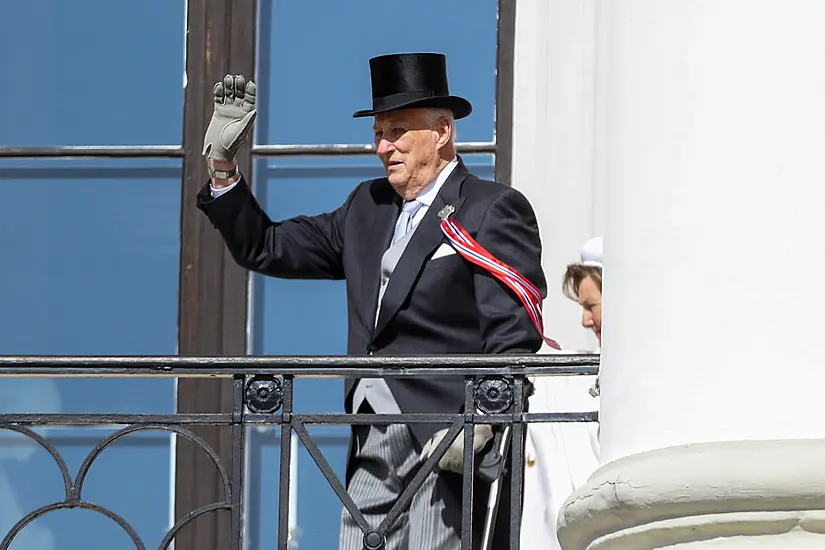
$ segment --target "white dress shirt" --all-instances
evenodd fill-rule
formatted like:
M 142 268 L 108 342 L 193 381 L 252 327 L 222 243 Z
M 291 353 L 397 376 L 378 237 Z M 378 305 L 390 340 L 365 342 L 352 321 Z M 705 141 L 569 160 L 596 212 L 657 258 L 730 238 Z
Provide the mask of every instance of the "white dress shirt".
M 437 176 L 434 182 L 425 187 L 415 200 L 423 204 L 418 210 L 413 218 L 413 224 L 410 231 L 414 232 L 420 222 L 426 214 L 427 211 L 440 191 L 447 179 L 454 170 L 458 162 L 457 158 L 453 158 Z
M 216 188 L 210 183 L 210 191 L 213 198 L 214 199 L 218 198 L 232 189 L 239 183 L 240 179 L 240 171 L 237 176 L 234 176 L 238 179 L 231 184 L 225 187 L 220 189 Z

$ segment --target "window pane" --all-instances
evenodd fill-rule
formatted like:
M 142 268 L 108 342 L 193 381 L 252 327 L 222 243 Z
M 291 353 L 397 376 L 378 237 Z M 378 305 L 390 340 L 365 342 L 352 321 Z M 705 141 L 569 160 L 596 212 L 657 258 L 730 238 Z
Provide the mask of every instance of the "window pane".
M 333 549 L 338 547 L 338 530 L 342 505 L 312 458 L 293 433 L 293 467 L 290 477 L 291 502 L 290 507 L 290 530 L 292 539 L 299 549 Z M 246 477 L 248 481 L 246 535 L 247 550 L 268 550 L 274 547 L 278 532 L 278 500 L 279 482 L 280 432 L 278 428 L 253 428 L 250 433 L 248 448 L 249 456 Z M 342 482 L 349 441 L 347 428 L 323 426 L 314 426 L 307 429 Z
M 176 353 L 180 190 L 180 160 L 28 160 L 0 162 L 0 251 L 7 260 L 0 275 L 4 307 L 0 309 L 0 354 L 118 355 Z M 90 471 L 84 497 L 118 512 L 135 527 L 146 543 L 158 544 L 170 521 L 170 436 L 154 433 L 130 435 L 103 453 Z M 0 382 L 0 413 L 65 413 L 174 412 L 175 386 L 173 379 L 53 378 L 13 378 Z M 27 512 L 60 498 L 61 484 L 53 461 L 46 452 L 24 438 L 0 431 L 0 490 L 4 496 L 0 509 L 0 531 L 5 532 Z M 40 549 L 88 547 L 129 548 L 127 536 L 111 520 L 87 511 L 59 511 L 42 517 L 26 528 L 12 548 Z M 113 428 L 37 428 L 62 452 L 73 476 L 85 457 Z
M 176 341 L 181 162 L 177 160 L 53 160 L 4 161 L 0 165 L 0 248 L 7 260 L 0 274 L 0 288 L 5 289 L 4 307 L 0 309 L 0 350 L 6 354 L 142 354 L 175 353 Z
M 19 97 L 0 112 L 0 144 L 18 146 L 179 144 L 182 137 L 182 116 L 185 30 L 185 0 L 143 0 L 136 2 L 101 0 L 39 0 L 22 2 L 0 1 L 0 20 L 5 23 L 0 38 L 0 48 L 3 52 L 0 68 L 10 88 L 6 91 Z
M 253 352 L 268 355 L 341 355 L 346 353 L 347 333 L 345 282 L 341 281 L 319 281 L 285 280 L 255 275 L 253 281 Z M 257 162 L 255 171 L 256 195 L 272 219 L 282 219 L 301 214 L 317 214 L 333 210 L 342 204 L 358 182 L 381 176 L 381 168 L 373 159 L 341 158 L 281 159 Z M 296 382 L 295 404 L 296 410 L 319 412 L 343 412 L 343 385 L 341 380 L 301 380 Z
M 342 355 L 346 353 L 347 328 L 345 287 L 343 281 L 316 281 L 284 280 L 255 275 L 253 279 L 253 353 L 271 355 Z M 329 157 L 314 159 L 294 159 L 258 160 L 255 167 L 256 196 L 274 221 L 302 214 L 311 215 L 331 211 L 344 202 L 352 189 L 361 181 L 382 176 L 383 170 L 374 158 Z M 300 445 L 296 487 L 298 503 L 296 518 L 300 548 L 336 548 L 341 505 L 310 457 Z M 295 381 L 295 409 L 300 412 L 343 412 L 343 380 L 312 379 Z M 275 482 L 278 470 L 264 468 L 260 474 L 248 474 L 249 481 L 260 478 L 263 494 L 272 496 L 251 507 L 249 513 L 255 540 L 271 540 L 277 533 L 277 526 L 270 518 L 276 517 Z M 316 426 L 310 431 L 318 440 L 320 448 L 342 480 L 348 446 L 349 428 L 344 426 Z M 260 432 L 257 450 L 264 464 L 277 464 L 279 438 Z M 492 179 L 493 171 L 492 157 L 488 155 L 466 155 L 463 159 L 472 173 L 484 179 Z
M 147 432 L 129 435 L 104 451 L 92 465 L 83 488 L 83 500 L 95 503 L 117 513 L 133 527 L 148 548 L 157 548 L 170 524 L 171 469 L 170 464 L 170 437 L 162 432 Z M 26 514 L 40 507 L 63 500 L 65 496 L 62 479 L 52 457 L 43 449 L 24 437 L 6 432 L 0 432 L 0 526 L 0 536 L 4 536 L 9 529 Z M 96 512 L 76 509 L 55 511 L 42 516 L 30 524 L 18 535 L 10 546 L 10 550 L 59 550 L 81 548 L 136 548 L 125 531 L 110 519 Z M 104 428 L 38 428 L 38 432 L 54 444 L 67 463 L 71 475 L 75 476 L 82 461 L 112 430 Z
M 370 2 L 324 2 L 322 9 L 316 2 L 260 0 L 258 71 L 261 99 L 267 107 L 256 123 L 258 143 L 372 143 L 372 119 L 351 119 L 352 112 L 371 106 L 370 77 L 368 59 L 377 55 L 402 52 L 438 52 L 446 54 L 451 93 L 465 97 L 473 104 L 474 114 L 458 123 L 458 138 L 462 141 L 492 141 L 494 118 L 497 0 L 419 0 L 415 3 L 385 2 L 378 7 Z

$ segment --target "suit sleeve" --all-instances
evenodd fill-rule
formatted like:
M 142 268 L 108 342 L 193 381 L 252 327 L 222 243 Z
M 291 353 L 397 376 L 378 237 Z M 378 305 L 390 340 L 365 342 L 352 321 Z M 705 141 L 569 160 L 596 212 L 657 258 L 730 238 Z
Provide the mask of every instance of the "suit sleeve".
M 290 279 L 344 279 L 344 272 L 342 258 L 344 221 L 354 192 L 341 207 L 332 212 L 315 216 L 299 216 L 279 222 L 272 222 L 252 194 L 245 180 L 241 179 L 235 188 L 217 198 L 212 198 L 208 184 L 198 193 L 197 206 L 204 212 L 221 235 L 234 259 L 243 268 L 266 275 Z
M 541 263 L 541 244 L 537 220 L 533 208 L 521 193 L 513 189 L 507 189 L 489 206 L 475 239 L 494 256 L 519 272 L 539 289 L 542 297 L 546 297 L 546 282 Z M 481 268 L 476 267 L 474 278 L 475 292 L 480 321 L 481 334 L 485 353 L 532 353 L 538 351 L 543 341 L 520 300 L 512 290 Z

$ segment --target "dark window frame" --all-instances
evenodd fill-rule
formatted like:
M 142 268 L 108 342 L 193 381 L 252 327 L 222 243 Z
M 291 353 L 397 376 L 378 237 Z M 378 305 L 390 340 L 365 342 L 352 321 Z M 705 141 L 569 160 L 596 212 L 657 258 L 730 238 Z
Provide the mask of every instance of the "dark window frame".
M 183 140 L 181 145 L 118 146 L 0 147 L 0 158 L 46 158 L 69 157 L 104 158 L 182 158 L 178 346 L 179 355 L 207 356 L 247 354 L 247 329 L 250 276 L 236 265 L 207 219 L 196 209 L 194 197 L 207 180 L 208 174 L 201 153 L 201 141 L 211 114 L 211 89 L 214 82 L 231 72 L 252 75 L 256 72 L 257 23 L 258 13 L 257 0 L 213 0 L 209 2 L 187 2 L 186 71 L 190 78 L 185 93 L 183 115 Z M 498 0 L 498 9 L 494 138 L 492 142 L 461 142 L 456 145 L 461 154 L 485 153 L 494 155 L 496 181 L 511 185 L 515 16 L 516 0 Z M 218 500 L 220 489 L 215 468 L 208 456 L 180 438 L 176 447 L 175 513 L 178 519 L 201 505 Z M 231 412 L 232 381 L 191 378 L 178 380 L 178 412 Z M 338 144 L 291 145 L 246 145 L 239 154 L 239 162 L 250 181 L 254 158 L 285 156 L 369 156 L 375 151 L 372 145 Z M 229 540 L 230 516 L 212 513 L 199 517 L 177 535 L 176 550 L 219 550 Z M 218 453 L 225 465 L 231 463 L 231 443 L 228 430 L 211 427 L 196 430 Z
M 228 73 L 254 74 L 257 6 L 256 0 L 214 0 L 209 2 L 188 2 L 187 14 L 186 69 L 189 80 L 184 99 L 183 147 L 184 151 L 181 211 L 181 255 L 179 297 L 178 352 L 182 355 L 205 356 L 246 355 L 247 288 L 249 276 L 232 259 L 218 234 L 196 206 L 195 196 L 209 179 L 202 153 L 202 140 L 212 112 L 212 86 Z M 176 438 L 175 518 L 179 519 L 198 507 L 221 500 L 220 478 L 210 458 L 188 440 Z M 190 413 L 232 412 L 233 380 L 190 378 L 178 380 L 178 411 Z M 197 518 L 177 534 L 175 549 L 219 550 L 231 540 L 231 517 L 225 513 L 209 513 Z M 222 463 L 232 468 L 232 430 L 225 427 L 202 427 L 196 431 L 217 453 Z M 249 146 L 239 150 L 238 159 L 247 177 L 252 178 Z

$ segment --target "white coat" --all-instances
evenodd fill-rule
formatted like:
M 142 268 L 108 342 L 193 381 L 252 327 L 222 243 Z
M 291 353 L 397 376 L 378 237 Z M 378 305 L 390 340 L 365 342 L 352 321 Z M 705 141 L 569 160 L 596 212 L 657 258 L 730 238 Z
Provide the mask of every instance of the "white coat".
M 565 501 L 576 489 L 584 484 L 599 465 L 598 423 L 530 423 L 527 429 L 524 480 L 524 500 L 521 530 L 521 550 L 561 550 L 556 534 L 556 525 L 559 513 Z M 590 390 L 596 382 L 596 376 L 538 376 L 533 379 L 535 390 L 529 401 L 529 412 L 587 412 L 599 410 L 599 398 L 592 396 Z M 576 353 L 568 351 L 559 353 Z

